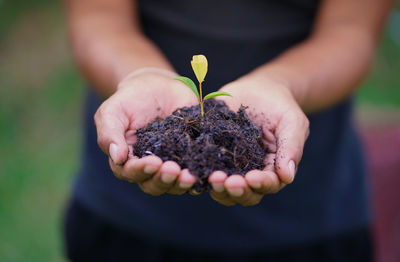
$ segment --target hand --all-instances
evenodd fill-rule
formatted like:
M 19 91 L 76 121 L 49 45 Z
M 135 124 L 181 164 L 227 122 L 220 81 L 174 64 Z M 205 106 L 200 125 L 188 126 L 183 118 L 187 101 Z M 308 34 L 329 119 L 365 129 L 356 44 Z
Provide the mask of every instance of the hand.
M 241 104 L 249 107 L 246 111 L 251 119 L 262 128 L 264 135 L 264 144 L 267 151 L 269 152 L 265 161 L 266 166 L 264 170 L 253 170 L 247 173 L 244 177 L 240 175 L 232 175 L 228 177 L 223 171 L 217 171 L 210 175 L 209 181 L 213 189 L 209 192 L 212 198 L 223 205 L 230 206 L 238 203 L 244 206 L 257 205 L 265 194 L 274 194 L 281 190 L 285 185 L 290 184 L 293 180 L 299 163 L 301 159 L 305 142 L 309 134 L 309 121 L 293 97 L 291 91 L 283 84 L 268 78 L 261 79 L 257 79 L 249 77 L 244 77 L 234 82 L 228 84 L 220 90 L 230 93 L 233 97 L 217 97 L 226 103 L 231 110 L 237 111 Z
M 137 139 L 135 131 L 152 121 L 157 117 L 165 117 L 169 115 L 176 109 L 181 107 L 195 105 L 197 101 L 191 90 L 179 81 L 173 80 L 173 73 L 157 70 L 145 70 L 140 73 L 126 79 L 119 84 L 117 91 L 100 106 L 94 117 L 97 130 L 99 147 L 109 156 L 109 164 L 115 176 L 133 183 L 138 183 L 141 189 L 148 194 L 159 195 L 164 193 L 181 194 L 186 192 L 196 181 L 195 177 L 186 170 L 181 170 L 178 164 L 172 161 L 163 162 L 158 156 L 147 156 L 142 158 L 134 157 L 132 148 Z

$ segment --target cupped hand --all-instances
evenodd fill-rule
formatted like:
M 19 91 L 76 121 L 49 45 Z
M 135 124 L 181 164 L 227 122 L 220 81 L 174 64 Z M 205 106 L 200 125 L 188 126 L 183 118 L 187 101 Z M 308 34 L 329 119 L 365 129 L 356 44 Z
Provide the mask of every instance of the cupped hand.
M 134 183 L 138 183 L 141 189 L 145 192 L 152 195 L 160 195 L 164 193 L 179 194 L 185 193 L 196 181 L 195 177 L 186 170 L 182 170 L 177 163 L 170 161 L 163 162 L 159 157 L 153 155 L 140 158 L 134 156 L 132 148 L 137 139 L 136 130 L 151 122 L 157 117 L 165 117 L 169 115 L 176 109 L 181 107 L 195 105 L 197 101 L 191 90 L 179 81 L 173 80 L 173 74 L 146 71 L 127 78 L 120 83 L 117 91 L 100 106 L 94 117 L 98 136 L 98 143 L 103 152 L 109 156 L 109 164 L 116 177 Z
M 293 182 L 298 165 L 301 159 L 305 142 L 309 134 L 309 121 L 295 100 L 289 88 L 282 83 L 268 78 L 259 79 L 244 77 L 224 86 L 221 90 L 230 93 L 233 97 L 218 97 L 228 105 L 231 110 L 237 111 L 241 105 L 249 107 L 246 111 L 251 119 L 263 130 L 264 135 L 263 140 L 265 148 L 268 153 L 265 162 L 266 166 L 264 170 L 252 170 L 243 176 L 234 174 L 230 176 L 221 171 L 216 171 L 210 175 L 209 182 L 212 186 L 210 193 L 212 198 L 223 205 L 230 206 L 238 203 L 244 206 L 250 206 L 258 204 L 265 194 L 273 194 L 279 192 L 284 186 Z

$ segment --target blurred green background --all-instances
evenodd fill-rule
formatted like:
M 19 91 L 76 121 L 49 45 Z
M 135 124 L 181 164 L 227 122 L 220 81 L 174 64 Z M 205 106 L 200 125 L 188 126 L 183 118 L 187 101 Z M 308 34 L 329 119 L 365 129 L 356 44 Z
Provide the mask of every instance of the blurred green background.
M 71 183 L 78 164 L 80 137 L 80 113 L 83 96 L 83 84 L 72 62 L 69 49 L 62 6 L 57 1 L 47 0 L 26 1 L 18 0 L 0 0 L 0 261 L 63 261 L 61 235 L 63 207 L 68 197 Z M 362 125 L 387 118 L 391 119 L 400 115 L 400 30 L 400 13 L 393 13 L 386 33 L 381 45 L 374 70 L 357 96 L 358 105 L 357 116 Z

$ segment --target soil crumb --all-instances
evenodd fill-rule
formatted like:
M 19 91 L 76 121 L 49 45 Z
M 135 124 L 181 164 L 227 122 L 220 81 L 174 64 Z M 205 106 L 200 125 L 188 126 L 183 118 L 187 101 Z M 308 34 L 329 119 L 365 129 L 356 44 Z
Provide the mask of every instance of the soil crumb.
M 223 101 L 211 99 L 204 102 L 205 117 L 201 118 L 199 105 L 179 109 L 164 119 L 156 119 L 145 127 L 137 130 L 138 139 L 134 147 L 134 155 L 141 157 L 153 154 L 158 156 L 164 161 L 171 160 L 176 162 L 183 168 L 188 168 L 190 172 L 198 178 L 193 190 L 199 193 L 209 190 L 208 176 L 214 171 L 221 170 L 229 175 L 236 174 L 243 175 L 251 170 L 265 168 L 264 160 L 267 153 L 263 148 L 262 139 L 262 131 L 248 117 L 243 106 L 236 113 L 230 110 Z

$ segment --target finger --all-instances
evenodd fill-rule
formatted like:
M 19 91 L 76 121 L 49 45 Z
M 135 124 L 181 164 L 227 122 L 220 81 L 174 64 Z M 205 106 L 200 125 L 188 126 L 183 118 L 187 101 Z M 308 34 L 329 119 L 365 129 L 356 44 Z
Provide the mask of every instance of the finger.
M 141 183 L 141 187 L 144 192 L 152 195 L 157 196 L 162 194 L 166 192 L 173 186 L 181 171 L 181 170 L 178 164 L 172 161 L 165 161 L 162 165 L 156 174 L 151 178 Z
M 208 180 L 211 185 L 213 190 L 217 193 L 221 193 L 221 192 L 225 191 L 224 183 L 227 178 L 228 177 L 226 173 L 222 171 L 215 171 L 209 176 Z
M 94 117 L 96 127 L 97 131 L 97 141 L 99 146 L 105 154 L 106 154 L 112 159 L 115 164 L 122 164 L 126 161 L 128 153 L 128 146 L 125 140 L 125 133 L 129 125 L 129 121 L 121 109 L 119 104 L 113 104 L 112 100 L 108 100 L 102 104 L 97 111 Z
M 176 194 L 178 195 L 186 193 L 195 183 L 197 179 L 194 175 L 191 174 L 188 169 L 182 169 L 180 173 L 173 186 L 168 192 L 168 193 L 172 194 Z
M 262 195 L 252 191 L 248 185 L 246 181 L 243 176 L 239 175 L 231 175 L 226 179 L 224 184 L 227 192 L 228 192 L 230 196 L 235 202 L 239 203 L 244 206 L 249 206 L 258 204 L 261 200 L 262 199 Z
M 280 191 L 286 184 L 280 181 L 278 175 L 271 171 L 267 170 L 259 171 L 261 170 L 252 170 L 245 175 L 245 179 L 247 183 L 254 192 L 261 194 L 274 194 Z
M 211 190 L 210 193 L 211 198 L 217 202 L 225 206 L 234 206 L 236 203 L 230 196 L 226 191 L 222 192 L 216 192 L 213 190 Z
M 139 159 L 137 158 L 130 159 L 126 162 L 122 168 L 120 173 L 123 179 L 127 180 L 130 182 L 135 183 L 142 182 L 152 177 L 158 170 L 162 166 L 162 161 L 159 157 L 151 155 L 153 156 L 147 156 Z
M 180 188 L 188 190 L 189 189 L 194 185 L 197 179 L 195 176 L 190 173 L 188 169 L 183 169 L 178 179 L 179 183 L 180 184 L 178 184 Z
M 181 195 L 187 192 L 189 190 L 181 188 L 179 185 L 179 183 L 178 179 L 177 179 L 170 189 L 166 192 L 169 194 L 176 195 Z
M 284 115 L 279 124 L 276 131 L 278 149 L 277 147 L 275 168 L 277 173 L 282 181 L 287 184 L 290 184 L 294 179 L 297 168 L 302 156 L 305 142 L 309 134 L 309 122 L 306 116 L 301 112 L 290 111 Z
M 127 179 L 122 176 L 122 171 L 123 167 L 124 166 L 115 164 L 111 158 L 109 158 L 109 165 L 114 175 L 119 179 L 125 180 L 129 181 Z
M 130 145 L 128 147 L 128 159 L 131 159 L 136 157 L 133 152 L 133 147 L 134 146 Z
M 265 125 L 267 126 L 263 128 L 263 137 L 262 139 L 264 147 L 267 151 L 272 153 L 276 153 L 277 148 L 276 147 L 276 138 L 271 129 L 269 125 Z
M 265 167 L 264 170 L 275 171 L 275 167 L 276 155 L 275 153 L 267 153 L 267 155 L 265 159 L 264 160 Z
M 126 130 L 125 136 L 125 140 L 128 145 L 134 145 L 136 143 L 137 139 L 136 131 L 134 130 L 128 130 L 127 132 Z
M 236 204 L 236 202 L 230 197 L 229 193 L 225 190 L 224 183 L 227 178 L 228 177 L 226 173 L 222 171 L 215 171 L 209 176 L 208 180 L 212 187 L 212 190 L 210 191 L 210 195 L 212 199 L 213 199 L 219 203 L 226 206 L 232 206 Z

